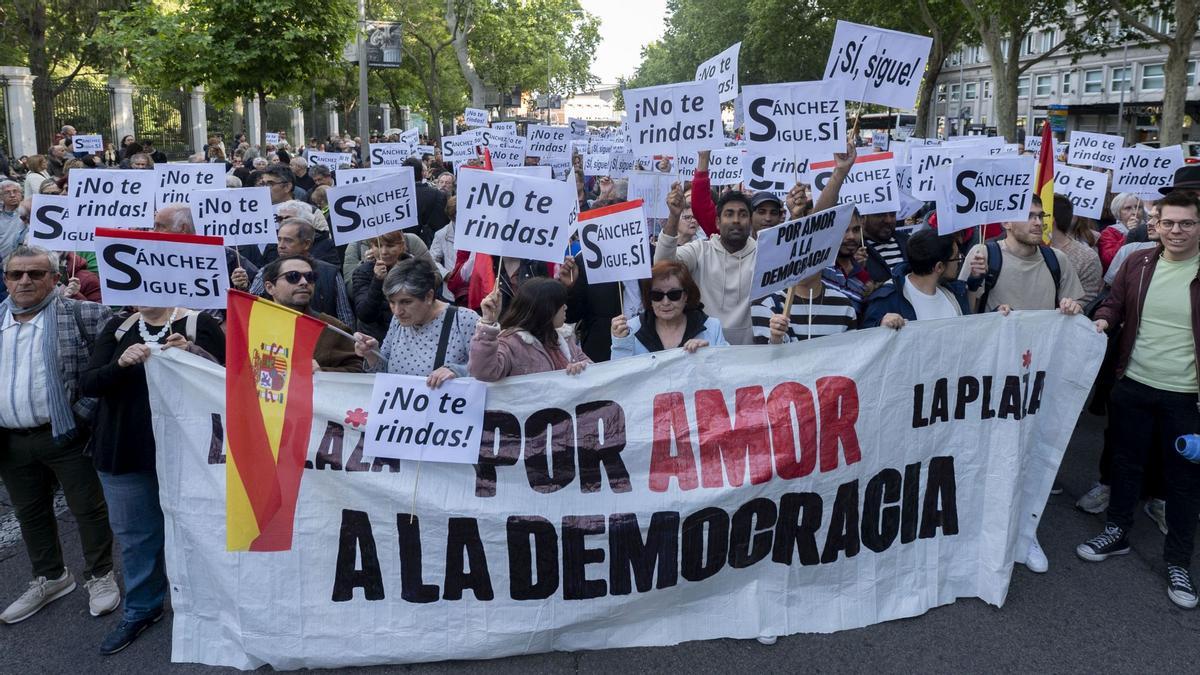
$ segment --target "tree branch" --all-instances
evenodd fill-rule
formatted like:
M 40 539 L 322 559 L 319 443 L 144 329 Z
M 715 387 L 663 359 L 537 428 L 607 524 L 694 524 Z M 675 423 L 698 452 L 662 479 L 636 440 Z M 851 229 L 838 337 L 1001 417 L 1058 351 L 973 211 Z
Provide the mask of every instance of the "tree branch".
M 1118 15 L 1122 21 L 1130 25 L 1150 38 L 1158 42 L 1169 45 L 1171 42 L 1171 37 L 1154 29 L 1141 21 L 1122 6 L 1120 0 L 1109 0 L 1109 5 Z
M 1018 70 L 1018 74 L 1024 73 L 1032 66 L 1046 59 L 1067 45 L 1071 40 L 1073 36 L 1065 37 L 1049 50 L 1043 53 L 1019 66 Z

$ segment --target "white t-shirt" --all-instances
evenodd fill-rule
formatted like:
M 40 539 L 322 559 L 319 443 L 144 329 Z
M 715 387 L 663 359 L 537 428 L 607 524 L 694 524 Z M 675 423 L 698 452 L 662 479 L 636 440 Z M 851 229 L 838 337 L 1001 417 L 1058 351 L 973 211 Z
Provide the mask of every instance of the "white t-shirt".
M 961 309 L 953 298 L 944 290 L 937 288 L 932 295 L 927 295 L 913 284 L 910 275 L 906 280 L 903 290 L 904 296 L 913 307 L 917 320 L 925 320 L 957 317 L 961 315 Z

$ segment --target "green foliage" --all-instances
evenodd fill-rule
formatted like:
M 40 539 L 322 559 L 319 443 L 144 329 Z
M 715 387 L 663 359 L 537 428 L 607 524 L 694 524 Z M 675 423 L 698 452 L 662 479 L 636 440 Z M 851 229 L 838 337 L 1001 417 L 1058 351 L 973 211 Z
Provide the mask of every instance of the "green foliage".
M 583 90 L 595 84 L 595 79 L 590 73 L 591 60 L 599 41 L 599 22 L 597 18 L 582 11 L 577 0 L 476 0 L 474 27 L 468 38 L 468 47 L 477 71 L 484 81 L 504 91 L 519 86 L 524 90 L 546 90 L 549 73 L 552 91 L 567 93 Z
M 0 64 L 29 67 L 35 76 L 69 77 L 92 70 L 101 70 L 112 64 L 115 54 L 96 45 L 90 38 L 101 26 L 100 15 L 105 12 L 121 10 L 129 6 L 129 0 L 5 0 L 0 6 Z

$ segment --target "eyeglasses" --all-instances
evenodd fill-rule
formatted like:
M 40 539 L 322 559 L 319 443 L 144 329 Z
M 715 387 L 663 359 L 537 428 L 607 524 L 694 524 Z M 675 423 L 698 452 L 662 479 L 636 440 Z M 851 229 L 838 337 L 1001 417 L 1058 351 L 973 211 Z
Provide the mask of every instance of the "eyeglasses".
M 32 281 L 41 281 L 51 272 L 48 270 L 6 270 L 4 273 L 6 280 L 15 282 L 21 280 L 25 275 L 29 276 Z
M 283 181 L 279 181 L 259 180 L 256 186 L 265 186 L 270 187 L 283 184 Z
M 289 271 L 281 275 L 288 283 L 294 285 L 299 283 L 301 279 L 304 279 L 307 283 L 311 285 L 315 283 L 316 277 L 316 273 L 311 271 L 307 272 Z
M 946 264 L 957 263 L 961 264 L 966 258 L 966 254 L 961 254 L 954 257 L 950 258 L 945 261 Z
M 660 302 L 666 299 L 672 302 L 676 302 L 680 300 L 684 297 L 685 293 L 684 289 L 674 289 L 665 292 L 653 290 L 649 292 L 649 296 L 652 302 Z
M 1053 215 L 1051 214 L 1041 213 L 1043 214 L 1030 214 L 1028 220 L 1031 222 L 1040 222 L 1049 224 L 1053 224 Z
M 1184 232 L 1192 232 L 1196 227 L 1199 221 L 1193 220 L 1184 220 L 1180 221 L 1161 219 L 1158 221 L 1158 225 L 1162 230 L 1171 231 L 1177 226 Z

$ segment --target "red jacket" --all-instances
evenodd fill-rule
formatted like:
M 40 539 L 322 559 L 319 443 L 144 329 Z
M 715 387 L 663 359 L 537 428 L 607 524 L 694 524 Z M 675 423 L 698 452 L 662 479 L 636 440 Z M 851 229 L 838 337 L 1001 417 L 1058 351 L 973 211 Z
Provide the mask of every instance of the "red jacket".
M 1113 283 L 1110 294 L 1095 313 L 1095 319 L 1107 321 L 1111 329 L 1122 327 L 1118 340 L 1118 354 L 1115 373 L 1117 378 L 1123 377 L 1136 340 L 1146 296 L 1160 255 L 1163 249 L 1161 245 L 1154 248 L 1137 251 L 1130 255 L 1121 266 Z M 1193 338 L 1196 360 L 1200 364 L 1200 269 L 1190 283 L 1190 295 Z
M 1109 266 L 1120 248 L 1125 242 L 1127 233 L 1127 229 L 1123 226 L 1113 224 L 1104 229 L 1100 234 L 1097 243 L 1098 254 L 1102 263 L 1103 270 L 1107 272 Z
M 62 278 L 65 282 L 73 273 L 80 283 L 80 289 L 71 299 L 101 303 L 101 285 L 98 275 L 90 271 L 86 260 L 72 252 L 64 252 L 61 259 L 62 269 Z
M 702 171 L 696 170 L 693 177 L 691 192 L 691 203 L 693 214 L 699 226 L 707 235 L 712 236 L 719 234 L 716 207 L 712 199 L 711 190 L 708 171 Z

